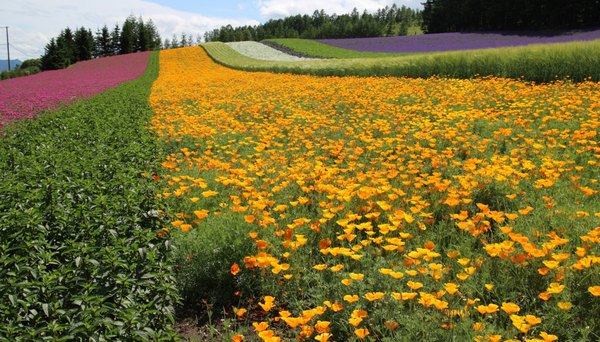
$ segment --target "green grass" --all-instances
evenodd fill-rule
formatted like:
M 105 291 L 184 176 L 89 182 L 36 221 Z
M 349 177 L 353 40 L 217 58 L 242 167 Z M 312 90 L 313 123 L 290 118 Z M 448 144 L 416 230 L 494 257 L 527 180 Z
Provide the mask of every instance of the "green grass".
M 321 43 L 313 40 L 289 38 L 282 38 L 280 39 L 268 39 L 264 41 L 273 43 L 294 51 L 307 55 L 315 57 L 326 58 L 346 59 L 351 58 L 380 58 L 394 56 L 409 55 L 406 53 L 394 53 L 372 52 L 366 52 L 344 49 Z
M 153 53 L 144 76 L 90 99 L 76 103 L 56 111 L 43 113 L 39 119 L 23 121 L 5 128 L 5 135 L 0 138 L 0 306 L 0 340 L 25 341 L 54 340 L 172 340 L 175 336 L 172 328 L 174 303 L 178 299 L 172 268 L 173 262 L 169 240 L 157 237 L 156 232 L 164 227 L 156 199 L 156 185 L 151 176 L 159 167 L 160 150 L 157 140 L 146 128 L 153 113 L 148 104 L 150 88 L 158 73 L 158 53 Z
M 595 41 L 537 45 L 519 47 L 436 53 L 379 58 L 362 58 L 315 60 L 291 62 L 260 61 L 243 56 L 224 44 L 217 42 L 206 43 L 202 46 L 216 62 L 229 67 L 250 71 L 267 71 L 285 73 L 309 74 L 323 76 L 377 76 L 430 77 L 435 76 L 455 78 L 471 78 L 481 76 L 492 76 L 514 78 L 537 82 L 548 82 L 560 79 L 569 79 L 576 82 L 587 80 L 600 81 L 600 39 Z

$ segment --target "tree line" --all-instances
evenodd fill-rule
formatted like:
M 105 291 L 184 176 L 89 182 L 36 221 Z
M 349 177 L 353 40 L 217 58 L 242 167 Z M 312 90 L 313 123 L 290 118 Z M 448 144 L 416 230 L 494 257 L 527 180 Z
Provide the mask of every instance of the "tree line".
M 299 15 L 291 16 L 280 19 L 272 19 L 263 24 L 252 26 L 233 27 L 229 25 L 204 33 L 205 41 L 220 41 L 224 42 L 239 41 L 258 41 L 271 38 L 302 38 L 307 39 L 340 38 L 371 37 L 404 35 L 408 34 L 410 27 L 421 27 L 421 11 L 409 8 L 405 6 L 398 7 L 394 4 L 378 10 L 374 13 L 369 13 L 365 11 L 361 14 L 356 8 L 349 14 L 335 15 L 329 15 L 324 10 L 316 11 L 311 15 Z
M 494 0 L 427 0 L 424 4 L 423 15 L 423 30 L 428 33 L 466 31 L 517 30 L 569 29 L 591 27 L 600 25 L 600 0 L 509 0 L 498 1 Z
M 122 25 L 116 24 L 112 30 L 105 25 L 93 34 L 91 30 L 83 27 L 72 30 L 67 26 L 57 37 L 51 39 L 45 48 L 45 52 L 41 59 L 41 66 L 43 70 L 50 70 L 61 69 L 79 61 L 102 57 L 124 54 L 141 51 L 161 49 L 161 39 L 157 29 L 151 19 L 145 21 L 140 17 L 129 16 Z
M 202 38 L 200 34 L 196 34 L 196 37 L 192 34 L 187 34 L 184 32 L 179 35 L 173 34 L 172 39 L 165 38 L 162 43 L 162 49 L 167 49 L 200 45 L 202 42 Z

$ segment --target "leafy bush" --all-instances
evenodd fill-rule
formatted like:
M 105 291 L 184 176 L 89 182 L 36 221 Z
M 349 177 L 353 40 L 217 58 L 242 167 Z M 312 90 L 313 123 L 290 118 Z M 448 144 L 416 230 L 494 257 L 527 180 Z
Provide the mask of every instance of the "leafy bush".
M 25 68 L 21 68 L 16 70 L 10 71 L 5 71 L 1 73 L 0 74 L 0 80 L 8 79 L 13 78 L 32 75 L 41 72 L 40 68 L 36 66 L 32 66 L 32 67 Z
M 170 241 L 167 235 L 155 233 L 163 226 L 155 195 L 155 184 L 150 176 L 156 167 L 157 142 L 145 127 L 152 114 L 147 102 L 150 87 L 158 72 L 158 55 L 153 53 L 146 72 L 142 77 L 91 99 L 54 112 L 44 113 L 39 120 L 28 120 L 6 128 L 5 135 L 0 141 L 0 285 L 0 340 L 62 340 L 81 339 L 104 340 L 146 340 L 173 339 L 173 306 L 178 296 L 174 285 Z
M 32 67 L 36 67 L 41 69 L 42 65 L 41 59 L 37 58 L 39 59 L 28 59 L 22 62 L 20 66 L 19 65 L 19 69 L 24 69 Z

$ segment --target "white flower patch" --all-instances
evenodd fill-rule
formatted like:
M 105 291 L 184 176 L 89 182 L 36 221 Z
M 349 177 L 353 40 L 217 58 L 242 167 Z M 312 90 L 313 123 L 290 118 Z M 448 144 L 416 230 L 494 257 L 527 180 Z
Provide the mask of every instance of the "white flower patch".
M 240 53 L 251 58 L 262 60 L 279 61 L 292 61 L 309 60 L 309 58 L 303 58 L 290 55 L 258 42 L 252 41 L 245 41 L 241 42 L 230 42 L 225 44 Z M 311 60 L 315 59 L 310 58 Z

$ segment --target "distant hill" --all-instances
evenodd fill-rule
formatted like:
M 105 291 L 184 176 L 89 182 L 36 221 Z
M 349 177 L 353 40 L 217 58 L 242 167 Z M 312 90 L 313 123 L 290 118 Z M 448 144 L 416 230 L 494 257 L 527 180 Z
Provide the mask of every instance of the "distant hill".
M 8 70 L 8 60 L 0 60 L 0 72 Z M 15 70 L 16 66 L 21 64 L 22 62 L 22 61 L 17 59 L 15 60 L 11 59 L 11 70 Z

